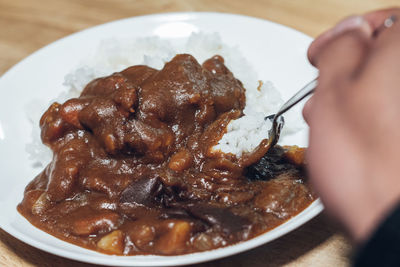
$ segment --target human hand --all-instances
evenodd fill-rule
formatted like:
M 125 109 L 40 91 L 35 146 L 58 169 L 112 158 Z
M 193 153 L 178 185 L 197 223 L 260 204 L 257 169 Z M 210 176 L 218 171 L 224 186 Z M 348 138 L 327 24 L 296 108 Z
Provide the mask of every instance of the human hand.
M 314 95 L 305 106 L 303 114 L 310 127 L 310 139 L 307 157 L 311 182 L 325 205 L 328 212 L 340 220 L 354 240 L 359 243 L 365 241 L 376 227 L 400 200 L 400 37 L 400 22 L 394 23 L 393 26 L 375 34 L 377 30 L 389 16 L 394 15 L 400 18 L 400 9 L 390 9 L 373 12 L 362 16 L 350 17 L 316 39 L 309 48 L 309 61 L 319 69 L 319 83 Z

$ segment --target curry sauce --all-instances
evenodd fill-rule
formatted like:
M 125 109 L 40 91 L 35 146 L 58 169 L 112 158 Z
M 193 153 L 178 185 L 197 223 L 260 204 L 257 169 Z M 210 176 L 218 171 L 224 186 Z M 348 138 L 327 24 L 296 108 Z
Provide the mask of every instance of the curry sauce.
M 17 210 L 37 227 L 63 240 L 108 254 L 127 255 L 149 254 L 174 255 L 208 250 L 222 247 L 252 238 L 281 224 L 307 207 L 315 198 L 306 181 L 303 169 L 303 149 L 295 147 L 275 147 L 270 149 L 262 144 L 253 152 L 239 157 L 212 149 L 223 135 L 229 122 L 241 116 L 245 105 L 245 90 L 241 82 L 235 78 L 225 65 L 222 57 L 215 56 L 207 60 L 201 65 L 189 54 L 176 55 L 161 71 L 142 65 L 130 67 L 120 72 L 90 82 L 83 90 L 80 96 L 69 100 L 62 104 L 54 102 L 43 115 L 40 121 L 42 142 L 53 150 L 53 160 L 25 189 L 24 198 Z

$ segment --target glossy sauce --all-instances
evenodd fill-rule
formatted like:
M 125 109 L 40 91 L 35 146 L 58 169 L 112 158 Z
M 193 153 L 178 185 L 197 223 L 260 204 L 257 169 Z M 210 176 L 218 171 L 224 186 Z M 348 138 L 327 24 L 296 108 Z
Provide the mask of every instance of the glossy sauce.
M 264 142 L 252 153 L 245 154 L 240 158 L 211 149 L 223 135 L 230 120 L 240 117 L 245 104 L 245 90 L 242 85 L 225 66 L 222 57 L 216 56 L 206 61 L 201 65 L 190 55 L 182 54 L 175 57 L 159 71 L 145 66 L 133 66 L 110 76 L 94 80 L 85 87 L 79 98 L 71 99 L 62 104 L 53 103 L 43 115 L 40 122 L 42 141 L 54 151 L 53 160 L 26 188 L 23 201 L 17 208 L 32 224 L 61 239 L 91 249 L 110 254 L 125 255 L 150 254 L 173 255 L 208 250 L 233 244 L 256 236 L 277 226 L 307 207 L 315 198 L 305 181 L 302 169 L 302 149 L 294 147 L 269 149 Z

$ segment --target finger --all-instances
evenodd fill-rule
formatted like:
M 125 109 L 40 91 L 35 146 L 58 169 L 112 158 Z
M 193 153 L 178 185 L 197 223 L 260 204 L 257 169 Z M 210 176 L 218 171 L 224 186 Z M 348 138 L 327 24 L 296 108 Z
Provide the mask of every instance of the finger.
M 311 97 L 305 104 L 302 111 L 303 117 L 307 124 L 309 124 L 309 121 L 311 109 L 313 101 L 313 97 Z
M 351 80 L 357 73 L 367 57 L 371 43 L 371 37 L 370 39 L 371 32 L 362 26 L 362 27 L 343 33 L 330 41 L 329 43 L 325 44 L 315 56 L 314 60 L 316 67 L 320 70 L 319 79 L 319 85 L 324 88 L 326 84 L 335 84 L 339 85 L 343 82 Z
M 400 9 L 389 9 L 391 10 L 386 10 L 379 12 L 372 13 L 365 15 L 373 23 L 382 25 L 376 29 L 376 32 L 379 32 L 375 39 L 374 50 L 377 50 L 378 53 L 382 47 L 391 46 L 398 46 L 400 26 Z
M 386 9 L 370 12 L 368 13 L 363 16 L 365 20 L 369 23 L 374 31 L 376 31 L 380 28 L 381 28 L 384 23 L 386 19 L 394 15 L 398 18 L 399 18 L 400 14 L 400 8 L 388 8 L 390 9 Z
M 310 46 L 308 50 L 308 58 L 311 64 L 315 65 L 315 59 L 318 55 L 321 49 L 328 43 L 334 39 L 338 36 L 346 32 L 355 30 L 360 28 L 364 31 L 369 35 L 372 35 L 373 30 L 368 22 L 361 16 L 352 16 L 345 19 L 340 22 L 333 28 L 329 30 L 322 34 L 313 41 Z
M 359 26 L 360 22 L 361 24 L 360 16 L 351 16 L 339 22 L 334 28 L 329 30 L 322 34 L 313 41 L 309 48 L 308 53 L 308 57 L 310 62 L 314 65 L 314 57 L 323 46 L 338 35 L 342 34 L 343 32 L 351 30 Z M 364 14 L 361 18 L 367 21 L 371 29 L 371 32 L 375 35 L 382 26 L 387 18 L 395 14 L 400 19 L 400 8 L 389 8 L 385 9 L 371 12 Z
M 400 84 L 399 66 L 400 58 L 400 21 L 398 21 L 392 26 L 381 33 L 374 43 L 370 53 L 368 61 L 363 70 L 364 71 L 362 82 L 373 84 L 378 88 L 384 88 L 386 89 L 391 88 L 395 89 L 397 97 L 399 97 L 399 93 L 398 86 L 392 86 Z

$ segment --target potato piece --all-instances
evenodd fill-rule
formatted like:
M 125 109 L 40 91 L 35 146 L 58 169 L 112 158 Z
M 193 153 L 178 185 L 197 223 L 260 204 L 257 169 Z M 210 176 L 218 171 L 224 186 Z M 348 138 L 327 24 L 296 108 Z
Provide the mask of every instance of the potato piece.
M 168 255 L 175 254 L 179 254 L 185 252 L 186 246 L 186 242 L 189 240 L 191 227 L 189 223 L 184 221 L 178 221 L 176 222 L 171 222 L 167 225 L 170 229 L 166 234 L 162 235 L 156 243 L 155 249 L 160 253 Z
M 123 254 L 125 244 L 124 243 L 124 233 L 120 230 L 116 230 L 106 235 L 99 240 L 97 244 L 97 247 L 107 253 L 112 254 L 120 255 Z
M 81 218 L 73 223 L 72 232 L 77 235 L 87 235 L 107 232 L 117 227 L 120 217 L 117 213 L 106 211 L 102 213 L 91 214 L 82 218 Z
M 193 243 L 194 247 L 200 251 L 202 251 L 209 250 L 213 248 L 213 244 L 211 236 L 210 236 L 205 233 L 200 233 L 193 241 Z
M 130 230 L 128 234 L 130 239 L 135 245 L 137 248 L 145 250 L 148 245 L 155 239 L 155 230 L 153 226 L 142 224 L 144 225 L 138 225 L 134 227 Z
M 296 146 L 284 146 L 285 151 L 284 155 L 287 160 L 292 163 L 299 166 L 304 164 L 305 154 L 306 149 Z

